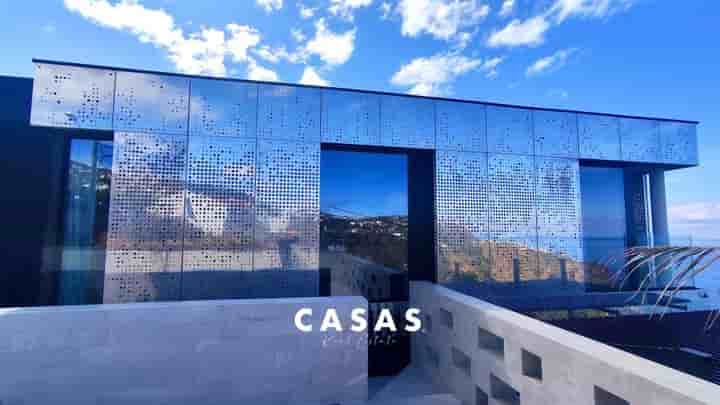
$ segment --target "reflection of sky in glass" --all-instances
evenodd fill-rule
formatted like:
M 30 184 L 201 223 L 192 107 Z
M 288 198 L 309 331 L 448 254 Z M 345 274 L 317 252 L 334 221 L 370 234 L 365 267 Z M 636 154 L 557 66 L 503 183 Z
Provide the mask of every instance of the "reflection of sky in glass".
M 622 168 L 581 167 L 581 177 L 583 230 L 585 238 L 624 238 L 626 229 L 625 216 L 624 188 L 623 173 Z
M 365 216 L 398 215 L 407 215 L 407 157 L 401 154 L 354 152 L 323 150 L 321 157 L 321 192 L 320 199 L 322 212 L 356 217 Z

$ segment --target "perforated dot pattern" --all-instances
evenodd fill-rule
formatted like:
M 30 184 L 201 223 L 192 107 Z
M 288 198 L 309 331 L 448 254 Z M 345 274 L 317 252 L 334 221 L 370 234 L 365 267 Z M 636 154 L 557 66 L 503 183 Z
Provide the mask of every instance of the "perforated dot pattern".
M 322 116 L 322 142 L 359 145 L 380 145 L 380 99 L 378 95 L 358 92 L 352 92 L 332 90 L 323 90 L 322 101 L 323 105 Z
M 191 137 L 189 147 L 183 253 L 183 271 L 252 270 L 252 247 L 254 215 L 255 161 L 255 141 L 250 139 L 206 137 L 202 138 Z
M 673 122 L 660 122 L 659 124 L 662 160 L 665 163 L 678 164 L 698 164 L 698 151 L 696 129 L 696 124 Z
M 194 136 L 214 136 L 255 138 L 257 130 L 258 86 L 256 84 L 207 79 L 191 79 L 190 111 L 190 134 Z
M 179 273 L 181 269 L 185 171 L 187 144 L 186 138 L 166 135 L 119 132 L 115 134 L 113 164 L 113 179 L 110 201 L 108 240 L 105 271 L 107 284 L 126 285 L 127 288 L 108 289 L 105 294 L 106 302 L 144 300 L 172 296 L 168 291 L 179 291 Z M 164 275 L 124 278 L 118 273 L 168 273 Z M 157 282 L 158 286 L 143 286 L 136 284 L 143 280 Z
M 609 160 L 621 160 L 620 146 L 619 119 L 615 117 L 587 114 L 579 114 L 578 116 L 580 157 L 586 159 Z
M 320 142 L 321 94 L 319 89 L 278 85 L 259 84 L 258 139 L 278 139 L 307 142 Z
M 433 101 L 424 99 L 400 96 L 382 96 L 381 101 L 381 142 L 383 146 L 416 148 L 421 149 L 433 149 L 435 145 L 435 113 Z
M 580 236 L 581 215 L 580 210 L 579 165 L 577 160 L 572 159 L 536 157 L 536 197 L 538 232 L 541 237 L 562 237 L 577 240 Z
M 131 72 L 119 71 L 117 77 L 115 98 L 114 125 L 115 130 L 137 132 L 148 132 L 172 134 L 187 134 L 187 128 L 189 104 L 189 79 L 184 77 Z
M 32 106 L 30 120 L 32 125 L 42 126 L 108 130 L 112 129 L 114 88 L 115 84 L 115 72 L 108 70 L 87 68 L 39 63 L 35 65 L 35 78 L 33 84 Z
M 544 279 L 553 278 L 561 278 L 564 269 L 566 280 L 569 282 L 581 283 L 585 281 L 584 267 L 582 263 L 582 243 L 581 239 L 567 238 L 539 238 L 539 260 L 540 278 Z
M 436 146 L 438 150 L 451 150 L 483 152 L 487 151 L 486 123 L 486 110 L 485 106 L 481 104 L 440 101 L 436 101 L 437 127 L 437 144 Z
M 657 121 L 641 119 L 634 119 L 624 118 L 620 120 L 621 148 L 622 160 L 628 161 L 647 162 L 657 162 L 660 158 L 660 149 L 659 129 Z
M 317 269 L 319 258 L 319 185 L 320 145 L 285 141 L 269 141 L 265 140 L 258 143 L 256 217 L 254 266 L 255 270 L 271 269 Z
M 487 140 L 489 152 L 533 155 L 532 112 L 529 110 L 505 107 L 487 106 Z
M 488 162 L 488 173 L 491 225 L 491 234 L 492 238 L 509 239 L 519 238 L 536 234 L 536 205 L 534 185 L 535 179 L 534 161 L 533 156 L 496 154 L 490 154 Z
M 535 154 L 539 156 L 548 156 L 578 158 L 578 137 L 577 114 L 564 112 L 546 111 L 535 110 L 533 113 L 534 137 L 535 145 Z

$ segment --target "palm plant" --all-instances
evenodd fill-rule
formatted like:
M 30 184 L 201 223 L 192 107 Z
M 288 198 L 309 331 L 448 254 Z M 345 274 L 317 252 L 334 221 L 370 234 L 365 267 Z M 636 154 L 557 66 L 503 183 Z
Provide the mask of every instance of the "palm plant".
M 675 247 L 671 246 L 663 247 L 650 247 L 643 246 L 628 248 L 624 253 L 625 264 L 613 277 L 613 281 L 621 290 L 633 277 L 640 280 L 631 300 L 642 294 L 644 299 L 652 288 L 658 295 L 653 307 L 664 306 L 661 317 L 666 313 L 673 300 L 682 288 L 688 286 L 695 276 L 710 268 L 715 263 L 720 261 L 720 247 Z M 705 329 L 710 329 L 720 317 L 720 310 L 716 310 L 709 315 L 705 325 Z M 657 279 L 669 280 L 660 290 L 656 289 L 655 283 Z

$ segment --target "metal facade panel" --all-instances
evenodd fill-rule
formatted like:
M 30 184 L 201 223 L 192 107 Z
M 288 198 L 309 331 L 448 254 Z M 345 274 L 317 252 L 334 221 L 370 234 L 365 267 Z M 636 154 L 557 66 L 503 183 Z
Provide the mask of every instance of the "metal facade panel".
M 32 104 L 30 120 L 31 125 L 106 130 L 112 130 L 115 78 L 115 72 L 108 70 L 37 63 L 35 67 L 35 76 L 33 84 Z
M 487 106 L 487 137 L 488 151 L 492 153 L 507 153 L 531 155 L 533 154 L 532 112 L 529 110 L 518 108 Z
M 457 274 L 472 275 L 481 280 L 487 278 L 489 269 L 489 242 L 487 172 L 487 154 L 479 153 L 448 151 L 437 151 L 436 156 L 436 182 L 435 193 L 437 250 L 438 254 L 438 281 L 443 282 L 449 281 Z
M 539 237 L 560 237 L 576 239 L 580 238 L 581 220 L 579 162 L 574 159 L 536 157 L 536 198 L 538 231 Z
M 562 279 L 569 283 L 575 283 L 575 285 L 582 285 L 586 280 L 583 262 L 582 247 L 582 243 L 581 239 L 569 238 L 544 238 L 540 237 L 538 242 L 539 252 L 539 279 Z
M 117 132 L 114 140 L 113 179 L 111 190 L 106 264 L 104 302 L 124 302 L 175 299 L 179 298 L 180 275 L 182 260 L 182 240 L 187 142 L 186 138 L 166 135 Z
M 698 149 L 696 124 L 673 122 L 660 122 L 659 125 L 662 160 L 663 163 L 693 165 L 698 164 Z
M 189 79 L 184 77 L 120 71 L 117 73 L 114 115 L 114 129 L 120 131 L 177 134 L 186 134 L 188 121 Z
M 578 114 L 579 140 L 579 146 L 580 158 L 585 159 L 610 160 L 621 160 L 620 144 L 619 119 L 615 117 L 587 114 Z
M 322 97 L 323 108 L 322 113 L 322 142 L 359 145 L 380 145 L 380 97 L 374 94 L 333 90 L 322 90 Z
M 539 156 L 549 156 L 558 157 L 577 158 L 579 153 L 578 138 L 577 114 L 573 113 L 535 110 L 533 113 L 533 117 L 535 148 L 535 154 Z
M 452 150 L 486 152 L 487 148 L 486 123 L 486 109 L 485 105 L 472 103 L 467 103 L 444 101 L 436 101 L 436 111 L 437 129 L 436 146 L 438 150 Z
M 191 137 L 189 143 L 188 166 L 186 197 L 183 254 L 183 271 L 252 270 L 252 247 L 254 219 L 255 169 L 255 139 L 242 139 L 222 137 Z
M 394 147 L 402 147 L 424 149 L 435 149 L 435 107 L 433 101 L 419 98 L 386 95 L 381 98 L 381 142 L 383 146 Z
M 501 283 L 519 282 L 537 279 L 538 271 L 538 259 L 537 238 L 533 236 L 522 238 L 498 238 L 492 242 L 491 248 L 492 268 L 491 277 L 493 281 Z
M 621 148 L 622 160 L 626 161 L 645 162 L 660 162 L 660 148 L 659 129 L 658 122 L 653 120 L 624 118 L 620 120 Z
M 192 79 L 190 94 L 190 134 L 198 136 L 221 136 L 251 138 L 256 138 L 257 132 L 258 84 L 208 79 Z
M 534 160 L 532 156 L 518 155 L 496 154 L 490 153 L 488 160 L 488 184 L 490 208 L 490 236 L 494 239 L 513 239 L 536 235 L 536 206 L 534 185 L 535 181 L 535 173 Z
M 320 142 L 321 94 L 320 89 L 281 85 L 259 84 L 258 129 L 258 139 L 276 139 L 307 142 Z
M 317 270 L 319 259 L 319 218 L 320 144 L 301 143 L 286 141 L 271 141 L 263 140 L 258 142 L 254 266 L 254 270 L 299 269 Z

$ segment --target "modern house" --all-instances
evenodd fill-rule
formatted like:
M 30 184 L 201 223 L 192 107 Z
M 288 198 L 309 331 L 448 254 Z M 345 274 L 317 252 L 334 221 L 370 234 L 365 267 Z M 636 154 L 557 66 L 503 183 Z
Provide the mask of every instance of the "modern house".
M 5 218 L 0 297 L 0 321 L 0 403 L 39 403 L 48 398 L 71 403 L 362 403 L 383 400 L 368 391 L 375 378 L 421 370 L 428 388 L 386 403 L 540 404 L 707 404 L 720 402 L 718 385 L 574 333 L 547 322 L 548 314 L 627 308 L 629 294 L 610 285 L 626 247 L 669 244 L 664 172 L 698 165 L 696 121 L 563 110 L 355 90 L 213 78 L 36 60 L 34 79 L 0 77 L 1 178 L 6 187 L 0 202 Z M 420 308 L 423 327 L 419 333 L 317 331 L 326 309 L 335 308 L 345 323 L 353 307 L 367 308 L 371 326 L 383 308 L 402 321 L 406 308 Z M 300 307 L 313 308 L 311 334 L 296 330 L 292 318 Z M 685 354 L 709 361 L 719 360 L 697 350 Z M 658 288 L 669 280 L 655 279 Z

